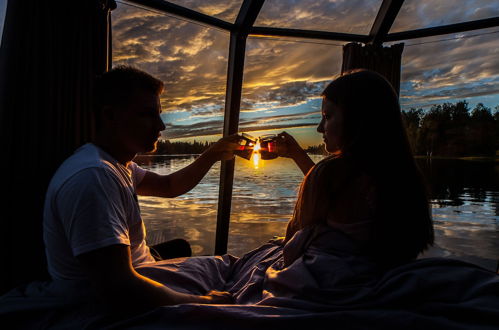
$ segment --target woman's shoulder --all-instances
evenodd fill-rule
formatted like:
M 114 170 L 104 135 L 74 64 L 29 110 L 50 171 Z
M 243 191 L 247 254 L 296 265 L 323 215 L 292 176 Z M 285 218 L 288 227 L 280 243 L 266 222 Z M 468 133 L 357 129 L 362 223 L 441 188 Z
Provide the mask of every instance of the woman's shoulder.
M 324 166 L 327 171 L 336 177 L 344 178 L 349 181 L 353 180 L 359 177 L 363 177 L 365 181 L 366 180 L 371 177 L 368 173 L 356 160 L 351 157 L 329 157 L 324 159 L 315 166 L 320 167 Z
M 318 168 L 322 167 L 333 168 L 337 170 L 351 171 L 357 167 L 354 161 L 349 157 L 332 156 L 328 156 L 323 159 L 316 164 L 317 169 Z

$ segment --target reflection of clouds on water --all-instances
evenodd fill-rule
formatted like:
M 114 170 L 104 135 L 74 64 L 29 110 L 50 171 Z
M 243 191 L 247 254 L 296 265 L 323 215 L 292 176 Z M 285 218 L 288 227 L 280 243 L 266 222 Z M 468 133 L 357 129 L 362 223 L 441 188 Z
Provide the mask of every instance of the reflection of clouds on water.
M 435 243 L 435 247 L 426 253 L 426 256 L 443 256 L 456 258 L 474 263 L 482 266 L 488 269 L 494 270 L 499 259 L 499 230 L 491 230 L 486 226 L 480 224 L 463 222 L 456 225 L 455 222 L 435 220 L 435 232 L 436 238 Z
M 419 159 L 419 164 L 431 186 L 432 210 L 435 225 L 436 247 L 429 251 L 427 255 L 454 257 L 481 265 L 494 271 L 499 257 L 499 200 L 499 165 L 494 162 L 451 160 L 442 160 L 427 162 Z
M 463 222 L 468 223 L 478 223 L 488 227 L 492 230 L 495 230 L 499 224 L 496 212 L 497 207 L 493 198 L 496 194 L 492 192 L 486 192 L 481 200 L 473 197 L 466 193 L 459 197 L 462 202 L 457 205 L 451 201 L 447 200 L 432 200 L 432 212 L 435 220 L 438 220 L 442 218 L 453 223 L 459 223 Z

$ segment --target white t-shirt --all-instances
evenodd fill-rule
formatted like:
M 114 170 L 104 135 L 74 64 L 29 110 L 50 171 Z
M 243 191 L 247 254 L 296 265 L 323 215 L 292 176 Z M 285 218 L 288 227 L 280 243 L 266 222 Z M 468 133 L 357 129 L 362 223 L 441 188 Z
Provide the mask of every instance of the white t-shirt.
M 58 168 L 49 185 L 46 197 L 44 211 L 43 229 L 49 273 L 53 279 L 86 279 L 86 275 L 75 257 L 90 251 L 116 244 L 130 245 L 132 260 L 133 266 L 154 261 L 145 240 L 145 228 L 141 216 L 135 188 L 147 172 L 132 161 L 125 167 L 96 145 L 89 143 L 81 147 Z

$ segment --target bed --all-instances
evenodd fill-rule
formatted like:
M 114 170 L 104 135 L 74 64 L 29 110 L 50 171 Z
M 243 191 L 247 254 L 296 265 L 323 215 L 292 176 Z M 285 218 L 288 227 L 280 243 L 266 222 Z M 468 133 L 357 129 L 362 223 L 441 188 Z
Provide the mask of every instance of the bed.
M 0 298 L 0 324 L 14 324 L 13 328 L 116 329 L 271 329 L 279 328 L 342 329 L 499 329 L 499 275 L 473 264 L 448 258 L 430 258 L 420 259 L 381 273 L 376 265 L 362 256 L 354 253 L 346 238 L 334 230 L 324 229 L 318 233 L 300 232 L 286 245 L 276 242 L 269 242 L 239 258 L 229 255 L 172 259 L 138 267 L 137 271 L 179 291 L 203 295 L 211 289 L 230 291 L 236 300 L 234 305 L 211 305 L 189 304 L 159 307 L 146 313 L 114 319 L 104 314 L 98 305 L 91 302 L 87 283 L 71 281 L 33 282 L 14 289 Z

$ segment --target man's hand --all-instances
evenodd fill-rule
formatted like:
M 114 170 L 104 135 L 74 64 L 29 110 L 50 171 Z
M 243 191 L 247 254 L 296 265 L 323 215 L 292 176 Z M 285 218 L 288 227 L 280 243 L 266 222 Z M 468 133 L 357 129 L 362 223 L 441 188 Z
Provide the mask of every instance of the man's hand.
M 209 147 L 203 154 L 209 158 L 215 161 L 222 160 L 229 160 L 234 158 L 234 151 L 238 149 L 239 145 L 238 143 L 241 138 L 236 134 L 224 137 L 219 140 L 214 144 Z
M 229 292 L 210 291 L 205 295 L 195 295 L 178 292 L 158 282 L 137 273 L 132 265 L 130 247 L 125 245 L 113 245 L 83 254 L 77 257 L 97 291 L 98 294 L 107 305 L 114 310 L 119 311 L 135 312 L 148 310 L 160 306 L 190 303 L 207 304 L 230 304 L 234 301 Z
M 212 290 L 208 292 L 205 296 L 203 296 L 206 300 L 206 304 L 232 304 L 234 303 L 234 299 L 230 293 L 229 292 L 225 292 Z

